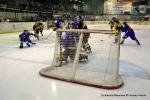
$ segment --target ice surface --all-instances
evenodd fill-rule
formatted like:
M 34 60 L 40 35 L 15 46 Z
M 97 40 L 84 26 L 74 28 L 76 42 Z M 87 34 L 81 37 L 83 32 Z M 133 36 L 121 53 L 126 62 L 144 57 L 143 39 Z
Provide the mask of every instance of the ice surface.
M 54 79 L 49 79 L 39 76 L 39 70 L 50 65 L 52 61 L 54 49 L 54 35 L 52 34 L 48 40 L 39 42 L 34 46 L 29 48 L 19 49 L 18 35 L 20 33 L 10 34 L 0 34 L 0 100 L 111 100 L 149 100 L 150 96 L 150 59 L 149 61 L 150 53 L 150 36 L 149 32 L 150 26 L 138 25 L 132 25 L 133 29 L 135 29 L 136 34 L 138 38 L 142 45 L 138 46 L 132 40 L 128 39 L 126 40 L 124 45 L 121 46 L 120 65 L 120 74 L 124 81 L 124 86 L 117 90 L 106 90 L 97 88 L 93 88 L 85 86 L 53 80 Z M 90 26 L 90 28 L 97 29 L 106 29 L 110 28 L 106 25 L 101 25 L 99 26 Z M 118 95 L 143 95 L 141 94 L 147 95 L 142 97 L 140 96 L 101 96 L 106 94 L 109 95 L 113 95 L 117 94 Z M 47 35 L 52 31 L 50 30 L 46 30 L 43 32 Z

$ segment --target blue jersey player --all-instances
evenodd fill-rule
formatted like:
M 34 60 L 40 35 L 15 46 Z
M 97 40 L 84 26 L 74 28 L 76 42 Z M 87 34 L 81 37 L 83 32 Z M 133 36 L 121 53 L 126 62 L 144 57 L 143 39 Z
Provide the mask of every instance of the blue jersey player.
M 57 17 L 54 24 L 54 28 L 53 31 L 54 31 L 59 28 L 62 28 L 61 24 L 62 20 L 58 17 Z
M 35 44 L 36 43 L 34 43 L 30 40 L 30 36 L 34 34 L 32 32 L 31 34 L 28 30 L 24 30 L 24 32 L 23 33 L 19 35 L 20 43 L 20 47 L 18 48 L 23 48 L 23 43 L 26 43 L 28 47 Z
M 76 18 L 74 18 L 72 25 L 73 30 L 74 29 L 78 29 L 78 23 Z
M 62 45 L 64 49 L 63 54 L 63 59 L 65 62 L 66 64 L 67 62 L 67 60 L 69 56 L 71 60 L 73 60 L 75 56 L 76 48 L 76 44 L 74 39 L 74 35 L 70 32 L 66 32 L 64 36 L 64 37 L 61 38 L 61 45 Z
M 125 33 L 122 38 L 122 40 L 120 44 L 124 44 L 125 39 L 127 39 L 129 37 L 137 43 L 137 45 L 140 45 L 140 43 L 136 37 L 134 31 L 127 23 L 128 22 L 123 22 L 123 27 L 122 32 L 126 32 Z
M 54 28 L 53 31 L 56 31 L 58 29 L 62 29 L 63 28 L 61 24 L 62 20 L 58 17 L 57 17 L 54 24 Z M 57 36 L 60 40 L 62 33 L 58 32 L 57 32 Z

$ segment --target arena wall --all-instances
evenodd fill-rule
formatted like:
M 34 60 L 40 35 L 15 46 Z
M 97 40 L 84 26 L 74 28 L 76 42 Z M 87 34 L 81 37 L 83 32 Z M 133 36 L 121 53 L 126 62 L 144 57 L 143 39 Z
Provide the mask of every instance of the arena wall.
M 25 29 L 32 30 L 32 28 L 35 23 L 36 22 L 3 22 L 5 23 L 0 23 L 0 34 L 9 33 L 20 32 Z M 45 28 L 47 28 L 46 24 L 47 23 L 43 22 L 45 26 Z
M 17 32 L 21 32 L 23 29 L 27 29 L 31 31 L 32 31 L 32 28 L 35 23 L 36 22 L 2 22 L 4 23 L 0 23 L 0 34 L 11 33 Z M 88 25 L 94 25 L 107 24 L 108 25 L 109 20 L 105 20 L 101 21 L 86 21 L 84 22 Z M 129 24 L 140 25 L 150 25 L 150 22 L 148 21 L 128 21 Z M 47 29 L 47 23 L 45 22 L 43 22 L 45 29 Z

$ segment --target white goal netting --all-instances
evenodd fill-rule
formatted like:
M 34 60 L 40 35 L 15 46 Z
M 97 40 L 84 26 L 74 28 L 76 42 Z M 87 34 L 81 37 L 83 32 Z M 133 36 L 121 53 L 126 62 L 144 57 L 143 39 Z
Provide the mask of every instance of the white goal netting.
M 40 70 L 40 74 L 43 76 L 47 77 L 66 81 L 91 86 L 109 89 L 113 89 L 121 87 L 123 84 L 123 82 L 119 75 L 119 64 L 120 44 L 120 33 L 114 33 L 113 31 L 107 30 L 95 30 L 85 29 L 87 30 L 79 29 L 60 29 L 56 31 L 55 44 L 55 49 L 54 54 L 53 61 L 50 67 L 47 67 Z

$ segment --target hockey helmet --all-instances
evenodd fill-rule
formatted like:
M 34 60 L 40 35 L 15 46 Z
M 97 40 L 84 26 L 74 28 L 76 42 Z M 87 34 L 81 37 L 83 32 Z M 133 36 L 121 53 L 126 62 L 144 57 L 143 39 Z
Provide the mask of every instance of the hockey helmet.
M 23 28 L 24 33 L 25 32 L 28 32 L 28 28 Z
M 123 22 L 123 25 L 127 25 L 127 22 Z

